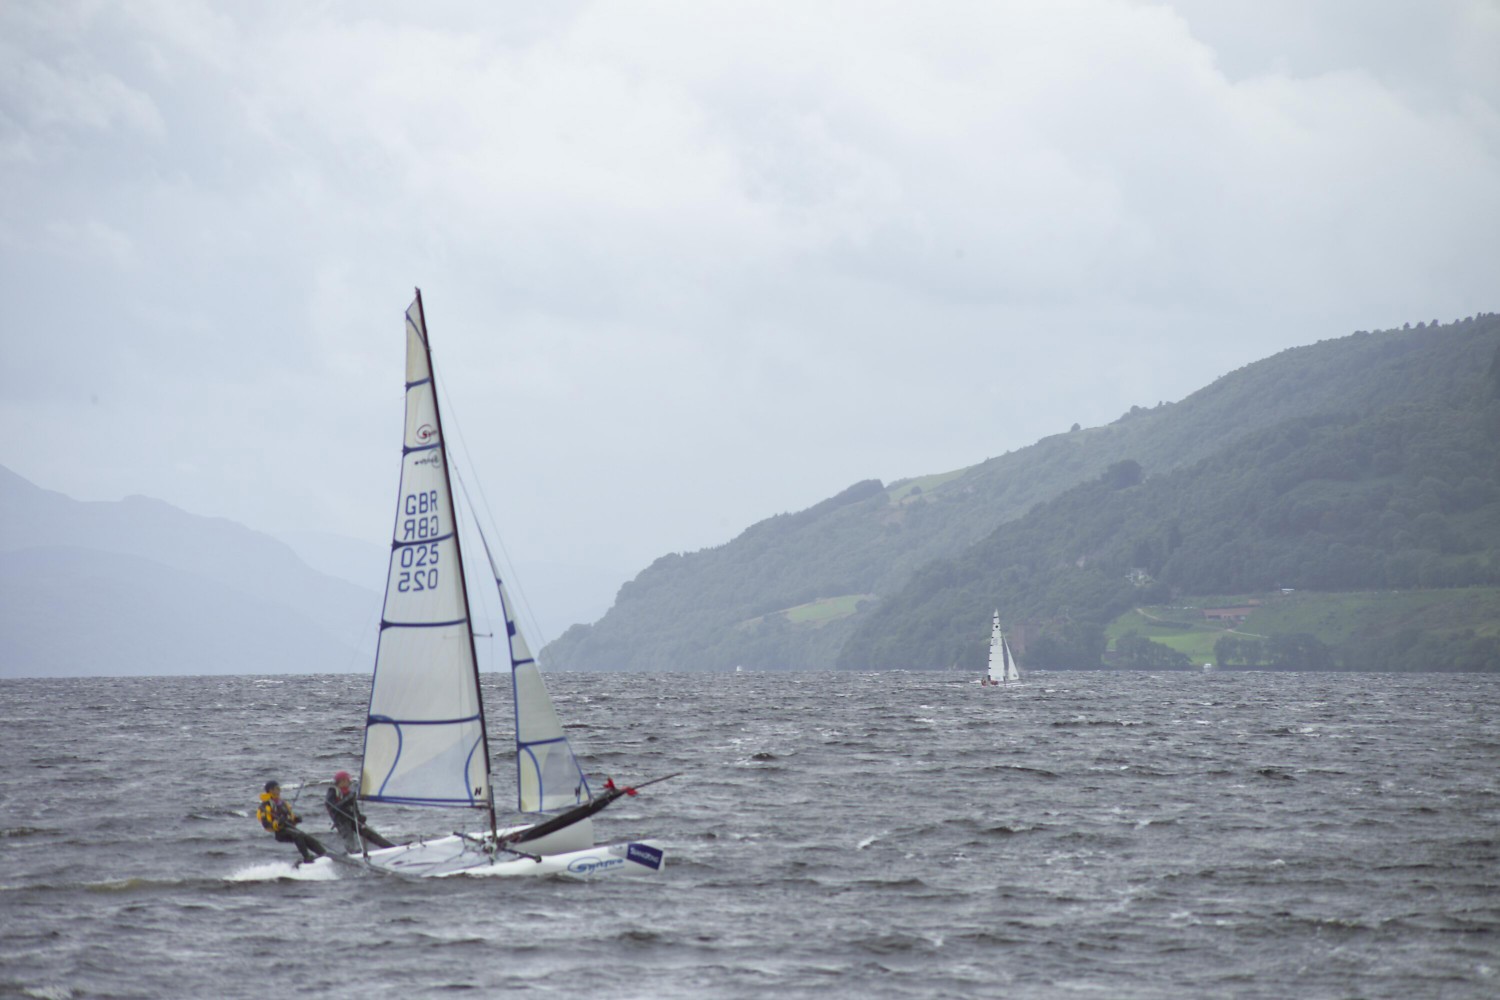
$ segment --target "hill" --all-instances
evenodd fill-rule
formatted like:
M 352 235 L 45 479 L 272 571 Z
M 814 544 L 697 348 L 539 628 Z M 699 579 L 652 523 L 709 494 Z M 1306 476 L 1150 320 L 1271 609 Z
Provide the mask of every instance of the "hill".
M 0 676 L 162 674 L 213 674 L 341 671 L 372 662 L 380 595 L 311 570 L 284 544 L 230 521 L 193 515 L 157 500 L 134 496 L 118 502 L 82 502 L 39 488 L 7 469 L 0 472 L 0 603 Z
M 1191 466 L 1149 477 L 1129 458 L 998 530 L 959 556 L 931 562 L 890 598 L 840 652 L 841 667 L 913 666 L 950 656 L 975 663 L 975 608 L 1000 607 L 1021 630 L 1021 661 L 1034 667 L 1100 666 L 1109 624 L 1133 608 L 1196 594 L 1442 589 L 1452 604 L 1472 612 L 1424 633 L 1424 654 L 1397 658 L 1404 669 L 1500 669 L 1500 644 L 1493 638 L 1499 608 L 1462 590 L 1500 586 L 1500 320 L 1487 320 L 1384 341 L 1403 346 L 1405 393 L 1370 398 L 1360 410 L 1293 417 L 1254 433 Z M 1287 633 L 1214 645 L 1222 664 L 1246 666 L 1388 667 L 1396 629 L 1377 628 L 1291 649 Z
M 1067 531 L 1042 518 L 992 544 L 994 534 L 1074 490 L 1057 522 L 1084 519 L 1097 546 L 1116 536 L 1107 519 L 1094 523 L 1092 509 L 1111 492 L 1110 477 L 1124 475 L 1134 484 L 1198 466 L 1205 484 L 1217 476 L 1256 475 L 1235 462 L 1245 448 L 1282 461 L 1281 476 L 1298 476 L 1295 451 L 1308 463 L 1336 459 L 1342 433 L 1362 434 L 1369 462 L 1406 462 L 1407 451 L 1430 450 L 1435 463 L 1451 443 L 1429 425 L 1405 437 L 1406 418 L 1431 408 L 1440 419 L 1452 394 L 1476 391 L 1500 340 L 1500 319 L 1484 316 L 1452 324 L 1360 333 L 1286 351 L 1227 375 L 1178 403 L 1134 408 L 1110 425 L 1060 434 L 969 468 L 895 483 L 864 481 L 806 510 L 761 521 L 721 547 L 662 557 L 621 588 L 611 609 L 597 624 L 572 627 L 543 651 L 551 663 L 571 669 L 698 669 L 886 666 L 925 667 L 978 661 L 972 621 L 1008 592 L 976 583 L 1006 566 L 993 545 L 1046 545 L 1026 538 L 1032 530 Z M 1462 535 L 1465 521 L 1488 517 L 1483 503 L 1463 511 L 1443 508 L 1490 479 L 1442 466 L 1432 476 L 1448 489 L 1443 495 L 1401 495 L 1410 531 L 1438 532 L 1428 513 Z M 1300 477 L 1308 485 L 1276 510 L 1285 518 L 1281 559 L 1319 511 L 1365 505 L 1375 516 L 1388 510 L 1373 493 L 1348 506 L 1338 499 L 1340 474 Z M 1071 592 L 1046 597 L 1026 585 L 1011 598 L 1048 621 L 1086 607 L 1091 622 L 1120 605 L 1124 594 Z M 1360 518 L 1332 554 L 1341 567 L 1315 585 L 1344 587 L 1361 569 L 1349 560 L 1368 555 L 1363 539 L 1375 526 Z M 1130 527 L 1129 553 L 1110 558 L 1132 569 L 1138 545 L 1171 545 L 1170 518 L 1141 510 Z M 1196 537 L 1172 568 L 1179 572 L 1192 557 L 1233 576 L 1264 576 L 1238 556 Z M 951 614 L 920 614 L 948 576 L 974 579 L 951 594 Z M 1218 489 L 1204 484 L 1190 498 L 1163 493 L 1178 521 L 1193 515 L 1183 507 Z M 1224 480 L 1209 509 L 1220 518 L 1238 488 Z M 1440 550 L 1428 570 L 1464 565 Z M 1240 584 L 1224 581 L 1209 589 L 1235 590 Z M 1385 420 L 1354 428 L 1380 413 Z

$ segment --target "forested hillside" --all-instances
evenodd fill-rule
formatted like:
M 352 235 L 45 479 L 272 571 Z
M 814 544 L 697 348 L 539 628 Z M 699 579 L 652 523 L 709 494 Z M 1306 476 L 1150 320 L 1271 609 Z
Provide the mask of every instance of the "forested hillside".
M 1028 634 L 1023 664 L 1052 668 L 1100 666 L 1106 625 L 1132 607 L 1165 603 L 1175 595 L 1297 591 L 1353 591 L 1480 587 L 1500 584 L 1500 322 L 1493 319 L 1429 332 L 1440 352 L 1413 338 L 1389 339 L 1404 348 L 1406 391 L 1386 402 L 1376 397 L 1358 411 L 1289 418 L 1187 468 L 1150 477 L 1130 458 L 1000 529 L 956 558 L 936 560 L 914 575 L 844 647 L 838 663 L 849 668 L 942 666 L 950 659 L 978 662 L 978 609 L 998 607 Z M 1410 669 L 1444 669 L 1459 663 L 1500 670 L 1500 635 L 1459 622 L 1408 662 Z M 1316 655 L 1302 649 L 1309 665 L 1390 666 L 1377 628 Z M 1261 656 L 1261 648 L 1245 641 L 1224 647 L 1226 657 Z M 1434 363 L 1453 346 L 1464 346 L 1465 367 Z
M 1287 351 L 1231 373 L 1179 403 L 1135 408 L 1108 426 L 1060 434 L 967 469 L 894 483 L 864 482 L 802 512 L 772 517 L 713 550 L 663 556 L 622 588 L 612 609 L 593 626 L 575 626 L 543 651 L 548 663 L 570 669 L 680 669 L 865 667 L 939 667 L 970 659 L 974 616 L 995 605 L 1046 623 L 1040 648 L 1088 664 L 1100 617 L 1137 596 L 1129 572 L 1164 592 L 1220 577 L 1223 581 L 1297 577 L 1309 586 L 1337 587 L 1377 569 L 1384 579 L 1444 580 L 1446 586 L 1484 575 L 1485 553 L 1495 469 L 1455 468 L 1482 459 L 1485 409 L 1480 402 L 1500 334 L 1500 320 L 1490 316 L 1449 324 L 1358 334 Z M 1311 531 L 1322 555 L 1315 571 L 1300 539 Z M 1402 532 L 1393 549 L 1371 538 L 1378 531 Z M 1067 560 L 1080 575 L 1042 572 Z M 1132 491 L 1150 494 L 1151 505 L 1136 509 Z M 1248 517 L 1264 534 L 1242 530 Z

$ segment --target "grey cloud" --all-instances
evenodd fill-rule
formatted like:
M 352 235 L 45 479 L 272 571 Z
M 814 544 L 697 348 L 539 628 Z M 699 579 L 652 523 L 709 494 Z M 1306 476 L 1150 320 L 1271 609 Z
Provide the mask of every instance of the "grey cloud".
M 1192 391 L 1227 370 L 1286 347 L 1353 330 L 1493 310 L 1500 175 L 1493 4 L 1324 4 L 1079 1 L 1041 5 L 875 6 L 575 4 L 532 10 L 397 5 L 5 5 L 0 66 L 0 288 L 6 296 L 0 414 L 9 426 L 46 424 L 49 434 L 14 436 L 0 460 L 43 486 L 91 498 L 143 493 L 269 530 L 330 531 L 378 539 L 389 521 L 399 400 L 399 315 L 416 283 L 426 291 L 441 373 L 520 569 L 542 567 L 547 632 L 598 613 L 615 586 L 661 553 L 719 543 L 756 519 L 816 502 L 858 479 L 936 473 Z

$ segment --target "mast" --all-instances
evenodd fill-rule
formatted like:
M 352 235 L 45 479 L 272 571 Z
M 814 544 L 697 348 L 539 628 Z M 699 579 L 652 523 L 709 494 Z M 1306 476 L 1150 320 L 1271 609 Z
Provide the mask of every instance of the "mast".
M 470 661 L 473 667 L 475 690 L 481 733 L 481 742 L 486 778 L 486 803 L 492 834 L 497 830 L 487 729 L 478 665 L 477 653 L 474 642 L 472 613 L 468 595 L 461 540 L 452 484 L 446 435 L 443 429 L 435 369 L 432 360 L 429 337 L 421 291 L 418 286 L 415 290 L 417 311 L 421 326 L 422 341 L 429 373 L 433 381 L 432 401 L 439 442 L 443 453 L 443 475 L 447 490 L 453 529 L 453 538 L 457 557 L 459 582 L 465 616 L 468 621 L 467 636 L 470 652 Z
M 998 609 L 996 609 L 993 616 L 986 671 L 985 676 L 991 684 L 1000 683 L 1004 675 L 1003 661 L 1000 659 L 1003 655 L 1003 636 L 999 622 Z M 999 669 L 997 677 L 997 666 Z

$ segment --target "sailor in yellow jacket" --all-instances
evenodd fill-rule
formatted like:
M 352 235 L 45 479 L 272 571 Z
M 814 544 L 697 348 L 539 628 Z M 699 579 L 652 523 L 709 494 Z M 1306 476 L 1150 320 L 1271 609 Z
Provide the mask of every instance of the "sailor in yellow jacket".
M 279 782 L 272 780 L 265 784 L 257 814 L 264 828 L 273 833 L 277 842 L 288 842 L 294 844 L 302 855 L 302 863 L 310 862 L 327 853 L 323 846 L 312 836 L 296 828 L 301 820 L 286 802 L 281 799 Z

